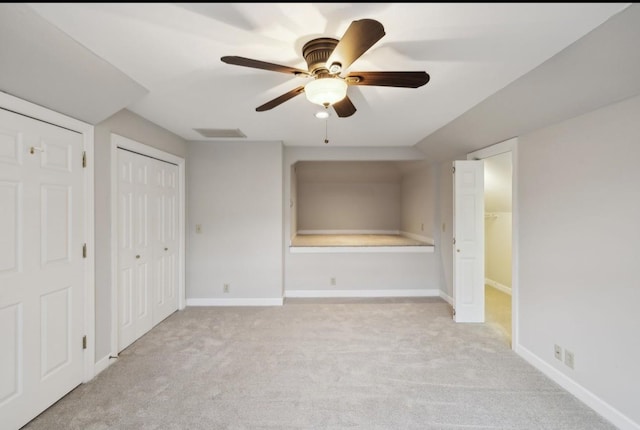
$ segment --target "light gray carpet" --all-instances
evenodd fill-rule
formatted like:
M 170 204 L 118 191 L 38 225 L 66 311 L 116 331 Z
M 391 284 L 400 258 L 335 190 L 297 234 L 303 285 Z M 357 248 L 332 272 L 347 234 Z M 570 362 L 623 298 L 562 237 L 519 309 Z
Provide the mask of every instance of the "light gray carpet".
M 384 300 L 288 300 L 283 307 L 247 307 L 191 308 L 177 312 L 123 352 L 117 362 L 88 383 L 80 386 L 25 427 L 30 430 L 81 429 L 483 429 L 611 429 L 615 428 L 511 351 L 505 338 L 489 324 L 453 324 L 449 306 L 438 298 Z

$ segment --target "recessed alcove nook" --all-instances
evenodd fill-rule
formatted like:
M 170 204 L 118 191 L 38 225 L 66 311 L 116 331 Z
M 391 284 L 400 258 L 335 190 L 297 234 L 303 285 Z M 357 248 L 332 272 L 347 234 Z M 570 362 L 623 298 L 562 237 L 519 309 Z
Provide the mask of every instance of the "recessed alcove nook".
M 376 160 L 342 159 L 327 160 L 299 159 L 289 164 L 289 228 L 285 259 L 285 297 L 439 296 L 439 269 L 436 263 L 437 226 L 436 193 L 439 173 L 423 159 L 382 159 Z
M 427 213 L 433 210 L 432 202 L 420 201 L 420 193 L 415 188 L 428 187 L 427 181 L 419 185 L 419 174 L 424 171 L 423 163 L 414 161 L 299 161 L 293 167 L 295 173 L 292 177 L 297 205 L 291 205 L 292 214 L 296 227 L 290 241 L 291 252 L 433 252 L 432 224 Z

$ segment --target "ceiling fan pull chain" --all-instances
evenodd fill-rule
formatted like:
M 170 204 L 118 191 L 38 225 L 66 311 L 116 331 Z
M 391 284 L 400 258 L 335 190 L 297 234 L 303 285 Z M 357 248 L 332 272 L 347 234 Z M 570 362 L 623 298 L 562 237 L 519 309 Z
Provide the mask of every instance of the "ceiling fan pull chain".
M 327 144 L 329 143 L 328 136 L 328 116 L 325 120 L 325 136 L 324 143 Z

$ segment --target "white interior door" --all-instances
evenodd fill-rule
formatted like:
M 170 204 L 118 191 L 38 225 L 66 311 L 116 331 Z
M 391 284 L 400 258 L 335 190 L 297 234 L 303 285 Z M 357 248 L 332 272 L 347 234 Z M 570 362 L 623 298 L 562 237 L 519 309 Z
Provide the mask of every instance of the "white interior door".
M 83 358 L 84 314 L 84 177 L 82 165 L 83 139 L 81 134 L 24 116 L 0 109 L 0 387 L 0 427 L 8 429 L 18 429 L 82 382 L 84 367 Z
M 156 215 L 154 226 L 154 269 L 156 274 L 154 288 L 153 320 L 154 326 L 178 309 L 178 300 L 179 272 L 178 268 L 179 248 L 179 221 L 178 166 L 158 160 L 153 160 L 155 165 L 154 176 L 155 180 L 154 187 L 154 208 Z
M 151 329 L 153 323 L 151 305 L 151 287 L 153 272 L 150 267 L 153 260 L 151 241 L 151 217 L 153 213 L 150 207 L 152 201 L 151 190 L 152 160 L 124 150 L 118 150 L 118 177 L 118 303 L 118 347 L 120 351 Z
M 117 271 L 118 321 L 118 352 L 125 348 L 169 315 L 178 309 L 179 272 L 178 267 L 179 245 L 178 216 L 179 202 L 178 179 L 178 166 L 123 149 L 118 149 L 118 267 Z
M 482 160 L 462 160 L 454 162 L 453 188 L 454 192 L 453 204 L 454 208 L 453 283 L 454 317 L 456 322 L 484 322 L 484 172 Z

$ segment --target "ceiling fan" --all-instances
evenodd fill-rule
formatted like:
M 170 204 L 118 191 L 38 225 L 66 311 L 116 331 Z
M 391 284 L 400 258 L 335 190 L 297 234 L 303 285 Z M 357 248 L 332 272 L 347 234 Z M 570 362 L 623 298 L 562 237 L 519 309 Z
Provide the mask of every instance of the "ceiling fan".
M 297 77 L 306 77 L 314 79 L 303 86 L 298 87 L 256 108 L 260 112 L 269 110 L 304 92 L 310 101 L 328 108 L 331 105 L 339 117 L 349 117 L 357 111 L 347 94 L 347 88 L 352 85 L 415 88 L 425 85 L 431 77 L 424 71 L 384 71 L 350 72 L 345 76 L 340 75 L 344 71 L 385 35 L 384 26 L 374 19 L 361 19 L 352 22 L 340 40 L 322 37 L 311 40 L 303 46 L 302 53 L 309 70 L 300 69 L 238 56 L 221 56 L 222 61 L 229 64 L 291 74 Z

